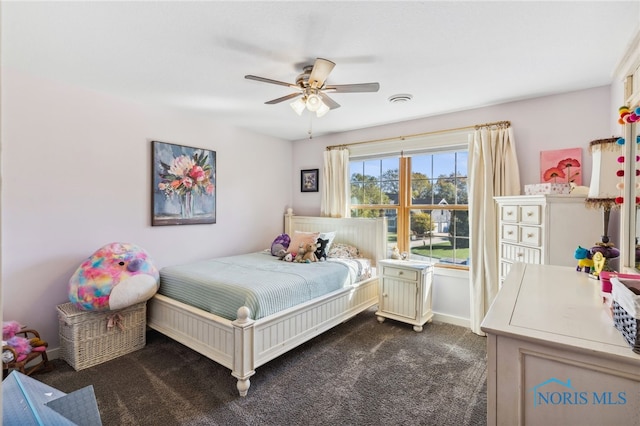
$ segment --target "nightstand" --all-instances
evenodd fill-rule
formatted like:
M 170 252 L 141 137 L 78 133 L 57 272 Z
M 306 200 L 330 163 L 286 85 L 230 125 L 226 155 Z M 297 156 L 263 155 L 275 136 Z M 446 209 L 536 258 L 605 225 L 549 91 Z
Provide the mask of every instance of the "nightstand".
M 433 268 L 430 263 L 407 260 L 396 260 L 386 259 L 378 262 L 381 269 L 379 283 L 379 305 L 376 314 L 378 320 L 381 324 L 387 318 L 411 324 L 416 332 L 421 332 L 425 323 L 431 320 L 433 316 L 431 296 L 432 292 Z

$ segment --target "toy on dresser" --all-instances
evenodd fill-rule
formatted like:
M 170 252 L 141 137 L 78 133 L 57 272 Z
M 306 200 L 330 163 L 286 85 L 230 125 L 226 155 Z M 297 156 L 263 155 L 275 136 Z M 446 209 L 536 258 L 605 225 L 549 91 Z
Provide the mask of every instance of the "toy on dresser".
M 574 258 L 578 260 L 576 271 L 583 271 L 586 273 L 590 273 L 592 268 L 594 264 L 592 258 L 591 250 L 578 246 L 574 253 Z

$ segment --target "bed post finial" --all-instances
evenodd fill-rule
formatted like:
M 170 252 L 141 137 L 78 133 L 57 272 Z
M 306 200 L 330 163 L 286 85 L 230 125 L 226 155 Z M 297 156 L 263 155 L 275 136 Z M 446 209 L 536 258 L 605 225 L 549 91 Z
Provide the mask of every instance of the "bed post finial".
M 243 306 L 238 309 L 237 314 L 237 318 L 236 322 L 240 324 L 245 324 L 243 323 L 249 322 L 248 321 L 250 314 L 250 310 L 247 306 Z
M 293 210 L 290 206 L 288 209 L 287 207 L 287 215 L 291 216 L 292 214 L 293 216 Z
M 237 319 L 231 323 L 233 327 L 234 339 L 234 349 L 232 375 L 238 379 L 237 386 L 240 396 L 246 396 L 250 385 L 249 377 L 255 374 L 253 354 L 254 328 L 255 321 L 250 318 L 250 308 L 243 306 L 237 310 Z

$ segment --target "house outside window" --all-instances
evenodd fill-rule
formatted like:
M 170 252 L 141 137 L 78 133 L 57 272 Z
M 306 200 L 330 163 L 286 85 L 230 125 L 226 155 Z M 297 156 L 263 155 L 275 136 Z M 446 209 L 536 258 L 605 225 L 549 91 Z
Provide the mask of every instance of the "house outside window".
M 439 267 L 468 269 L 469 259 L 469 225 L 468 220 L 467 149 L 457 149 L 414 152 L 410 155 L 372 156 L 362 159 L 353 158 L 350 162 L 351 217 L 373 217 L 386 216 L 388 220 L 389 250 L 396 246 L 401 252 L 410 253 L 410 258 L 431 261 Z

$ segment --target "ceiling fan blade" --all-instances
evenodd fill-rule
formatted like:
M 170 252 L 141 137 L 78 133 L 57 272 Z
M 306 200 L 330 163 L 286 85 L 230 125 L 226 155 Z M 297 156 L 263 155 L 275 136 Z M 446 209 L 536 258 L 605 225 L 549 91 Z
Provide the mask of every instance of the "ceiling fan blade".
M 293 93 L 288 95 L 275 99 L 265 102 L 265 104 L 275 104 L 291 99 L 295 98 L 302 95 L 302 93 Z
M 374 83 L 351 84 L 341 85 L 335 85 L 327 86 L 322 90 L 330 91 L 336 93 L 362 92 L 378 92 L 380 85 L 376 82 Z
M 318 92 L 318 97 L 319 95 L 325 105 L 331 109 L 335 109 L 340 107 L 340 105 L 323 92 Z
M 309 77 L 308 83 L 310 87 L 315 88 L 321 88 L 324 84 L 326 79 L 335 66 L 334 62 L 321 58 L 317 58 L 315 62 L 312 70 Z
M 294 84 L 284 82 L 266 78 L 252 75 L 245 75 L 246 80 L 247 79 L 274 84 L 285 86 L 293 88 L 298 88 L 298 86 Z

